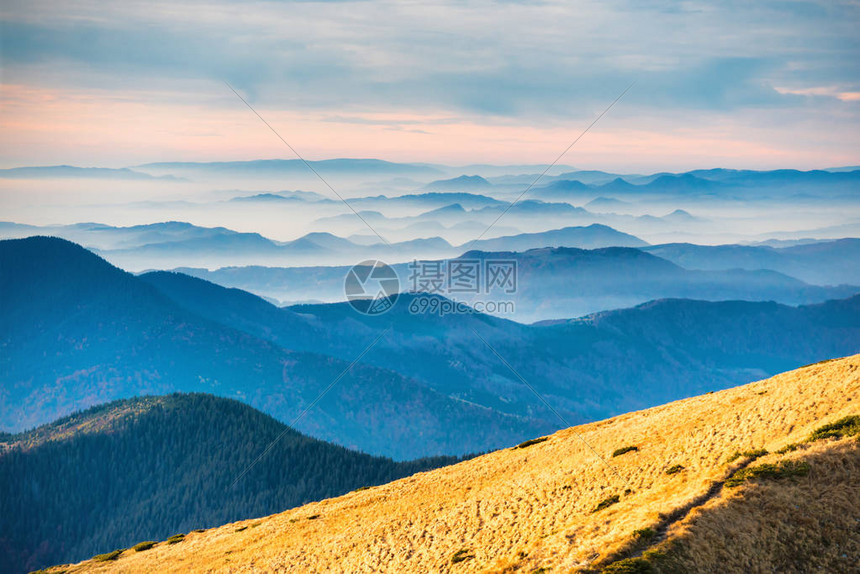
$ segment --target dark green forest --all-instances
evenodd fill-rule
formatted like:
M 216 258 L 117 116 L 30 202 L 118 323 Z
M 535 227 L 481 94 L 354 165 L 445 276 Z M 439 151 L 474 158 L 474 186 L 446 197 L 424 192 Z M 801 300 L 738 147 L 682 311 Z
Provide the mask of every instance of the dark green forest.
M 117 401 L 81 412 L 30 432 L 0 437 L 14 448 L 0 450 L 0 572 L 23 572 L 54 564 L 72 562 L 144 540 L 161 540 L 177 533 L 274 513 L 311 501 L 342 494 L 359 487 L 384 483 L 413 473 L 453 463 L 460 459 L 441 457 L 404 462 L 363 454 L 300 434 L 272 418 L 238 401 L 201 394 L 177 394 Z M 230 485 L 281 432 L 282 438 L 234 487 Z M 96 431 L 64 433 L 64 429 L 90 419 L 99 425 Z

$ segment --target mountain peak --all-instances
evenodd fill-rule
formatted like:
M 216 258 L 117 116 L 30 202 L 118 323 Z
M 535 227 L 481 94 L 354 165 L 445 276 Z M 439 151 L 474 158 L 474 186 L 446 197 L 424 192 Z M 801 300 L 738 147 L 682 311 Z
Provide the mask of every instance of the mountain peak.
M 438 191 L 454 191 L 476 189 L 484 189 L 492 187 L 491 183 L 482 177 L 477 175 L 463 175 L 450 179 L 433 181 L 425 186 L 424 189 Z

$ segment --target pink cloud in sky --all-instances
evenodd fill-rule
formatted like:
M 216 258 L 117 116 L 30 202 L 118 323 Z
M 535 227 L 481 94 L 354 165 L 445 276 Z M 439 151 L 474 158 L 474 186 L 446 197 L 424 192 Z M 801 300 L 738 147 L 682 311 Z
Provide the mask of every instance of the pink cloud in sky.
M 197 104 L 186 93 L 174 99 L 170 94 L 113 91 L 49 89 L 26 85 L 4 85 L 0 102 L 0 153 L 6 166 L 68 163 L 77 165 L 119 167 L 154 161 L 209 161 L 291 157 L 291 153 L 226 87 L 212 83 Z M 564 164 L 626 172 L 672 170 L 714 166 L 760 168 L 790 167 L 811 168 L 857 163 L 858 134 L 837 124 L 824 133 L 820 124 L 774 126 L 767 122 L 756 123 L 756 111 L 729 118 L 698 113 L 695 123 L 667 111 L 662 115 L 652 110 L 646 116 L 635 114 L 635 93 L 629 103 L 623 101 L 599 123 L 560 161 Z M 527 125 L 521 120 L 481 116 L 470 118 L 444 111 L 432 114 L 323 110 L 301 113 L 259 107 L 258 112 L 306 158 L 374 157 L 395 161 L 413 161 L 455 164 L 482 163 L 551 163 L 597 114 L 545 125 Z

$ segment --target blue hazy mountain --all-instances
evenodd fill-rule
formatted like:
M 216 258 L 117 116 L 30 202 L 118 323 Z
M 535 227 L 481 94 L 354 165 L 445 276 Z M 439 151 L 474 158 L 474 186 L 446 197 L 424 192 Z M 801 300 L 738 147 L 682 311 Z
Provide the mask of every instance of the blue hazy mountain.
M 353 451 L 300 434 L 275 419 L 237 401 L 203 394 L 177 394 L 130 399 L 97 406 L 25 433 L 0 438 L 0 516 L 0 572 L 9 573 L 27 572 L 53 564 L 77 562 L 110 548 L 127 548 L 144 540 L 163 540 L 174 534 L 275 513 L 316 500 L 337 496 L 359 488 L 383 483 L 458 460 L 443 457 L 407 462 L 398 462 Z M 232 484 L 270 444 L 272 448 L 236 484 Z
M 561 180 L 578 181 L 586 184 L 601 185 L 621 177 L 637 177 L 628 175 L 622 176 L 617 174 L 609 173 L 597 170 L 575 170 L 577 171 L 565 172 L 556 176 L 556 180 L 563 181 Z
M 0 238 L 22 238 L 37 235 L 50 235 L 76 242 L 92 249 L 113 263 L 127 269 L 172 268 L 190 261 L 210 267 L 241 264 L 295 265 L 324 262 L 345 263 L 375 257 L 404 261 L 416 258 L 454 256 L 458 252 L 443 239 L 435 237 L 383 244 L 377 236 L 371 244 L 359 244 L 327 232 L 313 232 L 291 241 L 275 241 L 257 233 L 239 232 L 221 227 L 211 228 L 201 227 L 182 222 L 169 222 L 123 227 L 117 227 L 94 223 L 42 227 L 0 222 Z
M 856 353 L 860 342 L 860 297 L 795 308 L 770 302 L 726 303 L 668 300 L 570 321 L 530 326 L 477 313 L 445 316 L 409 312 L 418 295 L 403 294 L 392 310 L 378 318 L 358 315 L 346 303 L 278 308 L 251 294 L 175 273 L 158 272 L 136 277 L 120 271 L 84 249 L 59 239 L 34 238 L 0 242 L 4 392 L 0 399 L 4 430 L 27 428 L 99 402 L 145 394 L 204 392 L 238 399 L 288 423 L 330 382 L 347 373 L 298 425 L 300 431 L 347 446 L 403 459 L 441 453 L 459 454 L 503 446 L 563 426 L 495 355 L 497 351 L 572 424 L 735 384 L 826 358 Z M 674 264 L 631 248 L 619 254 L 672 270 Z M 613 250 L 580 253 L 579 272 Z M 385 332 L 360 363 L 347 370 L 348 365 Z
M 640 186 L 635 185 L 622 178 L 618 177 L 599 186 L 598 191 L 602 193 L 610 193 L 623 195 L 635 192 Z
M 670 197 L 680 195 L 691 197 L 712 195 L 717 197 L 789 199 L 797 194 L 803 193 L 813 197 L 842 198 L 851 197 L 847 193 L 856 192 L 860 186 L 860 170 L 846 171 L 821 171 L 777 170 L 767 171 L 718 169 L 698 170 L 682 173 L 659 173 L 646 176 L 616 176 L 612 174 L 602 174 L 608 177 L 590 178 L 577 177 L 577 172 L 563 174 L 547 182 L 540 183 L 530 194 L 534 197 L 550 199 L 579 198 L 590 194 L 645 197 L 664 196 Z
M 26 225 L 9 222 L 0 222 L 0 237 L 6 239 L 21 238 L 37 235 L 48 235 L 63 238 L 93 248 L 103 250 L 132 248 L 162 243 L 171 243 L 189 241 L 212 240 L 219 241 L 226 237 L 243 236 L 241 233 L 222 227 L 209 228 L 197 226 L 186 222 L 169 221 L 158 223 L 121 227 L 95 223 L 82 223 L 67 225 L 39 226 Z M 261 238 L 258 234 L 243 234 L 247 237 Z
M 324 204 L 339 203 L 341 200 L 332 199 L 320 194 L 314 192 L 298 191 L 281 191 L 279 192 L 270 192 L 239 196 L 233 198 L 229 201 L 240 203 L 266 203 L 273 204 L 284 203 L 288 204 L 295 203 L 309 203 Z
M 657 192 L 673 194 L 701 193 L 705 193 L 717 190 L 723 187 L 719 181 L 701 178 L 689 173 L 677 175 L 673 174 L 669 175 L 660 175 L 648 183 L 637 187 L 648 192 Z
M 479 190 L 485 190 L 492 188 L 492 184 L 481 176 L 475 175 L 469 176 L 465 174 L 455 178 L 442 180 L 436 180 L 424 186 L 424 189 L 431 191 L 456 191 Z
M 576 180 L 558 180 L 533 190 L 529 192 L 528 197 L 546 201 L 572 201 L 577 202 L 584 196 L 591 196 L 593 193 L 593 187 Z
M 505 206 L 509 203 L 486 195 L 457 191 L 428 191 L 428 192 L 389 197 L 385 196 L 365 197 L 349 200 L 351 205 L 360 206 L 366 205 L 389 206 L 406 206 L 418 208 L 434 209 L 452 204 L 460 204 L 463 208 L 472 209 L 500 206 Z
M 169 175 L 156 176 L 126 168 L 114 169 L 110 168 L 80 167 L 64 165 L 56 166 L 41 166 L 0 169 L 0 178 L 19 179 L 52 179 L 56 178 L 77 179 L 139 180 L 156 180 L 177 181 L 176 177 Z
M 860 183 L 860 169 L 846 169 L 845 171 L 817 170 L 804 171 L 791 169 L 783 169 L 766 171 L 740 170 L 719 168 L 715 169 L 688 171 L 689 175 L 700 178 L 739 185 L 814 185 L 838 183 Z
M 516 302 L 516 313 L 511 317 L 523 322 L 581 316 L 594 312 L 638 305 L 652 299 L 669 298 L 689 298 L 714 301 L 730 299 L 757 301 L 771 300 L 788 304 L 806 304 L 850 296 L 860 291 L 860 287 L 845 286 L 829 287 L 809 284 L 780 272 L 761 268 L 739 269 L 734 265 L 721 269 L 689 269 L 643 250 L 660 249 L 656 246 L 639 248 L 604 248 L 591 250 L 571 248 L 542 248 L 522 252 L 502 251 L 478 251 L 462 256 L 467 258 L 516 260 L 518 265 L 519 284 L 517 294 L 507 298 Z M 241 288 L 278 301 L 343 301 L 343 280 L 349 267 L 268 268 L 264 267 L 232 267 L 212 271 L 184 268 L 184 272 L 227 286 Z M 831 257 L 820 257 L 818 267 L 822 273 L 848 274 L 854 252 L 833 247 Z M 398 264 L 393 266 L 398 273 L 403 291 L 411 289 L 409 264 Z M 572 228 L 567 238 L 582 240 L 592 237 L 587 232 L 593 228 Z M 508 238 L 487 241 L 495 247 L 504 246 Z M 536 241 L 549 241 L 539 233 Z M 523 245 L 533 240 L 527 233 Z M 598 237 L 605 231 L 598 228 Z
M 440 316 L 413 306 L 422 296 L 404 294 L 387 314 L 371 317 L 356 314 L 346 303 L 307 305 L 279 309 L 238 290 L 225 289 L 181 274 L 157 272 L 141 277 L 177 303 L 208 318 L 292 349 L 323 348 L 336 357 L 351 357 L 360 352 L 361 341 L 384 328 L 393 330 L 363 359 L 370 364 L 398 372 L 442 394 L 514 415 L 552 416 L 519 379 L 520 374 L 552 403 L 571 424 L 622 412 L 617 405 L 632 410 L 762 377 L 820 359 L 854 353 L 860 349 L 860 297 L 797 308 L 769 302 L 709 302 L 686 300 L 663 300 L 577 319 L 526 325 L 477 313 Z M 296 314 L 307 321 L 312 330 L 306 331 L 292 319 Z M 509 362 L 516 374 L 495 357 L 497 352 Z
M 658 173 L 647 175 L 621 175 L 598 171 L 581 170 L 539 177 L 540 173 L 522 173 L 523 166 L 470 166 L 474 171 L 485 175 L 460 176 L 450 179 L 438 178 L 464 168 L 418 163 L 398 163 L 375 159 L 341 158 L 306 162 L 319 173 L 337 178 L 401 178 L 408 177 L 430 182 L 431 189 L 461 191 L 472 189 L 490 189 L 495 186 L 513 193 L 536 182 L 533 197 L 552 199 L 561 199 L 565 193 L 586 192 L 590 189 L 618 193 L 705 194 L 744 190 L 747 197 L 778 197 L 779 192 L 794 194 L 803 192 L 822 197 L 846 197 L 846 192 L 856 191 L 860 182 L 860 168 L 850 167 L 806 171 L 786 169 L 763 171 L 727 169 L 723 168 L 695 170 L 681 173 Z M 117 169 L 62 165 L 54 166 L 19 167 L 0 170 L 0 178 L 176 179 L 180 176 L 209 178 L 226 177 L 245 178 L 316 177 L 303 161 L 296 159 L 269 159 L 263 160 L 212 162 L 169 162 L 151 163 Z
M 534 199 L 525 199 L 517 202 L 512 206 L 508 203 L 496 206 L 490 206 L 473 210 L 469 214 L 481 217 L 496 216 L 503 214 L 521 218 L 537 217 L 541 218 L 554 217 L 586 217 L 591 215 L 587 210 L 564 202 L 546 202 Z
M 717 270 L 738 269 L 768 269 L 789 275 L 810 283 L 821 285 L 860 284 L 860 265 L 855 264 L 860 260 L 860 239 L 847 238 L 833 241 L 821 241 L 783 247 L 736 245 L 707 246 L 688 244 L 667 244 L 646 247 L 642 249 L 689 269 Z
M 793 305 L 819 302 L 829 299 L 848 297 L 860 291 L 858 286 L 826 287 L 808 284 L 776 271 L 731 269 L 707 271 L 686 269 L 662 258 L 635 248 L 611 247 L 601 249 L 545 248 L 516 253 L 472 251 L 463 255 L 465 259 L 503 259 L 517 261 L 518 287 L 516 295 L 510 298 L 516 302 L 517 320 L 530 321 L 564 316 L 576 317 L 599 311 L 633 306 L 653 299 L 668 298 L 688 298 L 712 301 L 729 300 L 762 301 L 771 300 Z
M 484 239 L 471 243 L 465 244 L 459 247 L 469 247 L 483 251 L 526 251 L 532 249 L 546 247 L 573 247 L 587 249 L 615 246 L 626 247 L 634 247 L 647 246 L 646 242 L 634 236 L 616 230 L 608 226 L 597 224 L 580 227 L 570 227 L 538 233 L 527 233 L 490 239 Z
M 0 335 L 2 342 L 3 392 L 0 396 L 1 429 L 19 431 L 100 402 L 144 394 L 163 394 L 173 392 L 206 392 L 241 400 L 283 421 L 291 421 L 332 381 L 343 375 L 336 386 L 296 426 L 303 432 L 350 447 L 403 459 L 432 454 L 488 450 L 545 432 L 551 425 L 531 417 L 515 417 L 449 397 L 391 371 L 360 364 L 347 369 L 359 353 L 345 361 L 326 354 L 325 346 L 309 340 L 313 352 L 296 351 L 204 317 L 180 305 L 145 280 L 119 270 L 83 248 L 60 239 L 36 238 L 0 242 L 0 289 L 3 293 Z M 297 336 L 310 336 L 305 317 L 270 306 Z M 468 429 L 469 437 L 449 435 L 447 428 Z M 265 301 L 244 293 L 237 293 L 260 304 Z M 365 347 L 381 334 L 381 330 L 364 342 Z M 194 296 L 205 300 L 205 292 Z

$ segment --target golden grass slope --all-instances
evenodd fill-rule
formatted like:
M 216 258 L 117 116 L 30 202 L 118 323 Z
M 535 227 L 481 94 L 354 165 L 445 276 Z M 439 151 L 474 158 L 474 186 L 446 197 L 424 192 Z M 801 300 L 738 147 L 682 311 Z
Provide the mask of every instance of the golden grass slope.
M 614 572 L 856 572 L 860 559 L 860 445 L 856 436 L 803 442 L 817 427 L 860 412 L 860 359 L 859 355 L 805 367 L 773 378 L 561 431 L 529 446 L 494 452 L 462 463 L 262 518 L 191 533 L 177 544 L 160 543 L 146 551 L 125 550 L 113 560 L 61 567 L 69 571 L 166 572 L 536 572 L 598 572 L 607 567 Z M 809 474 L 779 479 L 748 480 L 733 489 L 722 484 L 737 469 L 786 460 L 806 461 Z M 733 452 L 766 449 L 772 453 L 756 459 L 744 455 L 730 462 Z M 793 443 L 803 443 L 794 450 L 778 455 L 777 450 Z M 614 457 L 611 453 L 628 445 L 639 448 Z

